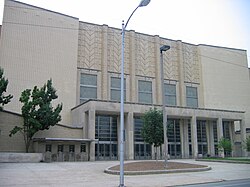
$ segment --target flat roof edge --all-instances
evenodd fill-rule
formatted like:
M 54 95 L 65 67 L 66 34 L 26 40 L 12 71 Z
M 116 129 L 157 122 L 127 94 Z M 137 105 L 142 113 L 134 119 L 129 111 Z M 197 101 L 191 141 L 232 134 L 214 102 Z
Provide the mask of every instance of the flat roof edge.
M 245 111 L 228 110 L 220 109 L 204 108 L 194 108 L 190 107 L 174 106 L 170 106 L 166 105 L 167 108 L 176 108 L 185 109 L 200 110 L 211 111 L 226 112 L 241 113 L 245 113 Z M 101 100 L 96 99 L 90 99 L 72 108 L 71 111 L 72 111 L 83 105 L 93 101 L 96 102 L 114 103 L 120 104 L 120 102 L 118 101 Z M 154 107 L 159 107 L 163 105 L 155 104 L 138 103 L 132 102 L 124 102 L 124 105 L 128 104 L 141 105 L 149 106 Z
M 31 7 L 46 11 L 60 15 L 64 16 L 78 20 L 79 20 L 79 18 L 68 15 L 58 12 L 47 9 L 40 7 L 29 4 L 14 0 L 9 0 L 9 1 L 17 3 Z

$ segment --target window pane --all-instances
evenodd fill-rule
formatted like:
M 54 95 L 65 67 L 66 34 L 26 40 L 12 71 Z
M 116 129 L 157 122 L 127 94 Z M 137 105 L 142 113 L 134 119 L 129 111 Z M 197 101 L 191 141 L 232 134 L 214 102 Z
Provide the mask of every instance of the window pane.
M 164 86 L 165 99 L 165 103 L 168 105 L 174 105 L 175 107 L 176 103 L 176 85 L 168 84 L 165 83 Z
M 93 99 L 97 98 L 97 88 L 93 87 L 95 88 L 82 86 L 80 88 L 80 98 L 87 99 L 93 98 Z
M 186 89 L 186 93 L 187 97 L 196 97 L 197 99 L 197 88 L 195 87 L 188 87 L 187 85 Z
M 152 94 L 150 93 L 139 93 L 139 102 L 144 103 L 152 103 Z
M 152 83 L 148 81 L 138 81 L 138 88 L 140 92 L 152 92 Z
M 111 90 L 111 100 L 120 101 L 120 90 Z M 125 95 L 124 94 L 124 96 L 125 96 Z
M 165 103 L 168 105 L 176 106 L 176 96 L 165 96 Z
M 187 101 L 187 106 L 190 107 L 198 107 L 198 103 L 197 99 L 193 98 L 188 98 Z
M 119 88 L 120 90 L 120 83 L 121 85 L 120 81 L 121 83 L 120 78 L 118 78 L 112 77 L 111 80 L 111 87 L 114 88 Z
M 146 81 L 138 81 L 138 97 L 139 102 L 144 103 L 152 103 L 152 82 Z
M 96 87 L 97 83 L 97 76 L 96 75 L 86 74 L 81 74 L 81 77 L 80 84 L 87 85 L 95 85 Z
M 190 107 L 198 107 L 198 102 L 197 98 L 187 98 L 187 106 Z
M 121 98 L 120 94 L 121 94 L 120 90 L 121 86 L 120 83 L 121 85 L 121 80 L 120 78 L 112 77 L 111 78 L 111 89 L 110 93 L 111 91 L 110 98 L 111 100 L 120 101 L 120 96 Z M 126 99 L 126 79 L 124 79 L 124 102 Z
M 164 84 L 165 90 L 165 95 L 176 95 L 176 85 L 166 84 Z
M 186 90 L 186 102 L 188 107 L 198 107 L 198 99 L 197 88 L 195 87 L 188 87 L 187 85 Z

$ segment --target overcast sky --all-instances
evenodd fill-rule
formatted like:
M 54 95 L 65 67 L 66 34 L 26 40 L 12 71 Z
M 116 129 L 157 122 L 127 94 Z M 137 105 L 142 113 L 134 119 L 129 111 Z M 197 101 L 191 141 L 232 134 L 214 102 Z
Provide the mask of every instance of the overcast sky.
M 161 37 L 196 44 L 204 44 L 227 47 L 233 48 L 246 49 L 248 52 L 248 61 L 250 61 L 250 0 L 152 0 L 148 6 L 139 8 L 133 16 L 128 25 L 127 30 L 136 30 L 134 31 L 154 35 L 160 35 Z M 19 0 L 22 2 L 47 9 L 69 15 L 78 18 L 82 21 L 98 24 L 106 24 L 112 27 L 121 28 L 122 19 L 126 21 L 134 9 L 139 4 L 140 0 Z M 2 20 L 4 0 L 0 0 L 0 20 Z

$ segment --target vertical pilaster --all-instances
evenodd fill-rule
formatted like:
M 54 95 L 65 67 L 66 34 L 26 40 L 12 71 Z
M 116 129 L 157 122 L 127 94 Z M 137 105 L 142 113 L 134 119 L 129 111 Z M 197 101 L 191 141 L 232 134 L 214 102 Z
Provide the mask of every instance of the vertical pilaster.
M 189 147 L 188 132 L 188 125 L 187 120 L 181 120 L 180 130 L 181 134 L 181 146 L 182 158 L 189 158 Z
M 207 121 L 206 129 L 208 140 L 207 138 L 208 148 L 208 153 L 210 156 L 214 156 L 215 155 L 214 146 L 214 138 L 213 129 L 213 125 L 212 121 Z
M 218 118 L 217 121 L 217 128 L 218 142 L 219 142 L 222 137 L 223 139 L 223 127 L 222 118 Z M 220 157 L 224 157 L 224 150 L 222 149 L 217 151 L 219 152 L 218 153 Z
M 192 143 L 192 154 L 194 158 L 197 158 L 198 154 L 198 150 L 197 135 L 197 124 L 196 117 L 194 114 L 191 119 L 191 135 L 192 139 L 191 137 Z
M 126 121 L 125 127 L 126 129 L 126 140 L 125 142 L 127 146 L 126 147 L 126 159 L 133 160 L 134 158 L 134 127 L 133 112 L 129 112 L 127 116 Z
M 135 79 L 136 81 L 136 55 L 135 50 L 136 52 L 135 45 L 135 37 L 136 37 L 134 29 L 129 31 L 130 41 L 130 62 L 129 67 L 130 75 L 129 79 L 130 79 L 129 89 L 129 93 L 127 95 L 129 94 L 129 98 L 128 96 L 130 102 L 137 102 L 136 98 L 135 96 L 137 95 L 136 90 L 136 84 L 137 86 Z
M 222 137 L 223 139 L 223 131 L 222 118 L 218 118 L 217 121 L 217 130 L 218 142 Z
M 246 139 L 246 130 L 245 119 L 242 119 L 240 122 L 241 137 L 241 142 L 243 145 L 243 143 Z M 243 146 L 242 147 L 242 156 L 247 156 L 247 153 Z
M 107 57 L 108 39 L 108 27 L 107 25 L 103 25 L 102 30 L 102 55 L 101 76 L 102 77 L 101 82 L 102 82 L 101 87 L 101 99 L 103 100 L 107 100 L 108 98 L 108 79 L 108 61 Z
M 179 71 L 179 105 L 182 106 L 186 106 L 186 99 L 185 95 L 186 95 L 184 80 L 184 63 L 183 50 L 182 43 L 181 41 L 177 41 L 178 55 L 179 69 L 178 73 Z
M 233 120 L 230 124 L 230 128 L 229 129 L 231 142 L 232 148 L 232 156 L 235 156 L 235 142 L 234 144 L 235 140 L 235 129 L 234 122 Z
M 161 78 L 160 74 L 161 76 L 161 72 L 160 67 L 161 67 L 160 56 L 160 39 L 158 35 L 156 35 L 154 36 L 155 46 L 155 76 L 156 82 L 155 86 L 156 92 L 155 91 L 156 104 L 158 104 L 162 105 L 162 97 L 161 93 L 162 94 Z
M 96 139 L 95 138 L 95 110 L 89 110 L 88 115 L 88 138 L 92 140 Z M 95 141 L 91 141 L 90 143 L 89 152 L 90 161 L 94 161 L 95 159 Z

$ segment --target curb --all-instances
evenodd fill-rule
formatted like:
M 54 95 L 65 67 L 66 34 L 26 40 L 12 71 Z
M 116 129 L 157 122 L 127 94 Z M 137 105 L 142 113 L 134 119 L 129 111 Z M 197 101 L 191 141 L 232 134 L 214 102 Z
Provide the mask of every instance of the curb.
M 211 167 L 207 166 L 208 167 L 200 168 L 194 168 L 180 169 L 164 170 L 155 170 L 139 171 L 124 171 L 124 175 L 142 175 L 159 174 L 166 174 L 177 173 L 192 172 L 196 172 L 207 171 L 212 169 Z M 112 167 L 110 167 L 106 169 L 105 168 L 104 173 L 115 175 L 119 175 L 121 171 L 113 170 L 108 169 Z
M 229 163 L 244 164 L 250 164 L 249 162 L 245 161 L 241 161 L 227 160 L 213 160 L 199 159 L 194 160 L 197 161 L 210 162 L 214 162 Z

